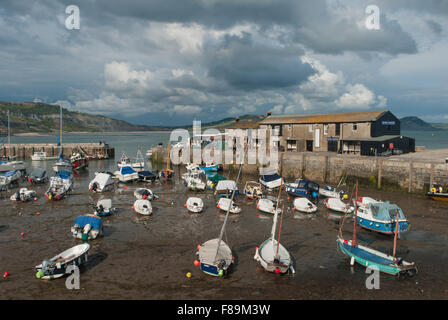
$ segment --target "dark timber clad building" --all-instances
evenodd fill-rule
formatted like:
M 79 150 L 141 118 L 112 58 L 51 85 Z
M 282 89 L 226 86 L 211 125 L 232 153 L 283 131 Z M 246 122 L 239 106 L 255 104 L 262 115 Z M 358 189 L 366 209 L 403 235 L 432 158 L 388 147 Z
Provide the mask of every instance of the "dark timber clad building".
M 260 122 L 259 128 L 271 128 L 277 132 L 280 138 L 279 145 L 285 147 L 286 151 L 325 151 L 366 155 L 385 155 L 415 152 L 415 139 L 401 136 L 400 131 L 400 120 L 387 110 L 376 110 L 374 111 L 327 114 L 295 115 L 271 115 Z

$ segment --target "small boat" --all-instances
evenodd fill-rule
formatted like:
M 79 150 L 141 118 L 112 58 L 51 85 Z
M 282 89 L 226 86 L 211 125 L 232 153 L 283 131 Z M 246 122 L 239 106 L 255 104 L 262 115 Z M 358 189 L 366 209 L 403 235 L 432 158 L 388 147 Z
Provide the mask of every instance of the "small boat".
M 220 197 L 227 197 L 225 198 L 233 197 L 233 193 L 235 193 L 235 196 L 239 194 L 239 192 L 235 181 L 231 180 L 221 180 L 220 182 L 219 180 L 215 188 L 215 195 L 219 196 Z
M 5 185 L 9 185 L 14 183 L 18 183 L 18 181 L 22 176 L 22 172 L 18 170 L 12 170 L 7 172 L 6 172 L 1 175 L 0 176 L 0 184 Z
M 319 188 L 319 194 L 325 197 L 332 198 L 341 198 L 345 193 L 345 192 L 341 190 L 339 192 L 336 188 L 332 188 L 331 186 L 326 186 L 322 188 Z
M 313 201 L 317 201 L 319 193 L 319 189 L 320 189 L 318 184 L 308 180 L 304 179 L 298 179 L 293 183 L 291 183 L 285 184 L 285 190 L 289 195 L 297 197 L 306 197 L 313 200 Z
M 276 208 L 275 204 L 272 200 L 266 199 L 259 199 L 257 202 L 257 209 L 263 212 L 273 214 L 282 212 L 280 208 Z
M 113 190 L 115 186 L 116 181 L 114 176 L 112 173 L 108 172 L 95 172 L 95 177 L 89 184 L 89 190 L 95 192 L 103 192 Z
M 121 158 L 119 162 L 117 162 L 117 165 L 119 169 L 124 166 L 131 166 L 132 163 L 131 162 L 130 158 L 128 157 L 127 156 L 123 151 L 121 157 Z
M 77 217 L 71 229 L 73 237 L 84 240 L 94 240 L 99 236 L 103 236 L 103 229 L 102 222 L 101 218 L 92 214 L 88 214 Z
M 94 214 L 101 217 L 104 216 L 108 216 L 112 214 L 115 210 L 116 209 L 112 207 L 112 200 L 110 199 L 101 199 L 103 200 L 99 200 L 94 208 Z
M 119 170 L 114 172 L 115 177 L 120 181 L 123 182 L 129 182 L 133 181 L 138 180 L 138 173 L 129 165 L 123 165 L 125 166 L 121 166 Z
M 325 199 L 324 202 L 326 207 L 331 210 L 343 213 L 351 213 L 354 211 L 354 207 L 350 206 L 349 204 L 345 203 L 341 200 L 338 198 L 330 198 L 332 197 Z
M 152 190 L 144 188 L 137 188 L 134 192 L 134 196 L 138 199 L 142 199 L 153 200 L 160 198 L 152 192 Z
M 378 202 L 369 202 L 358 207 L 357 212 L 357 223 L 362 227 L 369 230 L 391 235 L 395 232 L 396 221 L 395 217 L 399 217 L 398 223 L 400 232 L 405 232 L 409 230 L 410 226 L 401 209 L 397 205 L 386 202 L 376 201 Z
M 139 170 L 143 170 L 145 166 L 145 161 L 141 152 L 138 148 L 135 160 L 135 162 L 132 162 L 131 166 L 136 170 L 139 171 Z
M 219 169 L 219 165 L 217 164 L 210 163 L 206 163 L 206 165 L 204 166 L 202 166 L 199 168 L 205 172 L 217 172 Z
M 259 170 L 261 171 L 261 175 L 259 179 L 259 181 L 265 188 L 270 189 L 274 189 L 280 187 L 280 185 L 282 185 L 283 180 L 281 176 L 277 174 L 278 173 L 274 170 Z
M 247 198 L 252 199 L 261 199 L 263 196 L 262 187 L 260 183 L 253 181 L 249 181 L 245 183 L 244 191 L 243 191 Z
M 150 201 L 145 199 L 137 199 L 132 207 L 133 211 L 134 210 L 138 213 L 142 214 L 143 215 L 151 215 L 153 210 L 152 206 Z
M 206 188 L 206 182 L 201 178 L 202 174 L 191 174 L 191 175 L 185 178 L 184 183 L 189 190 L 196 191 L 204 191 Z
M 294 210 L 306 213 L 313 213 L 317 211 L 317 206 L 315 205 L 306 198 L 296 198 L 293 203 L 294 207 L 293 208 Z
M 67 267 L 72 266 L 76 266 L 78 267 L 82 264 L 88 261 L 88 252 L 90 248 L 90 244 L 84 243 L 66 250 L 50 259 L 43 260 L 42 264 L 36 266 L 35 269 L 37 271 L 36 276 L 39 279 L 47 280 L 59 278 L 65 275 L 72 273 L 67 271 Z
M 227 178 L 223 176 L 216 174 L 210 174 L 212 175 L 207 174 L 207 188 L 213 190 L 215 190 L 215 188 L 219 181 L 227 180 Z
M 50 186 L 46 193 L 45 192 L 45 197 L 51 200 L 59 200 L 65 198 L 69 190 L 71 190 L 73 181 L 72 180 L 72 176 L 71 171 L 63 170 L 59 170 L 61 171 L 56 172 L 54 176 L 50 178 Z
M 34 168 L 30 174 L 28 176 L 27 174 L 27 179 L 30 183 L 39 184 L 41 183 L 45 183 L 49 180 L 47 175 L 47 171 L 44 169 L 38 168 Z
M 201 199 L 197 197 L 189 197 L 184 205 L 188 210 L 189 211 L 193 213 L 198 213 L 202 212 L 205 207 L 203 202 L 202 199 Z
M 71 159 L 64 158 L 62 154 L 61 154 L 56 161 L 53 166 L 53 170 L 56 172 L 63 170 L 72 170 L 73 168 L 73 166 L 70 160 Z
M 146 170 L 138 171 L 138 181 L 143 182 L 153 182 L 158 179 L 159 179 L 158 172 L 155 168 L 154 170 Z
M 357 242 L 357 209 L 358 202 L 355 200 L 355 215 L 353 233 L 353 240 L 345 240 L 342 235 L 342 229 L 345 218 L 341 224 L 337 238 L 337 246 L 342 253 L 350 258 L 350 263 L 352 266 L 356 262 L 361 265 L 367 267 L 375 267 L 381 272 L 397 276 L 404 274 L 411 276 L 417 274 L 417 269 L 414 262 L 407 262 L 402 258 L 396 258 L 397 236 L 399 232 L 399 228 L 395 229 L 393 252 L 392 256 L 384 253 L 375 249 L 360 245 Z M 396 218 L 396 224 L 398 224 L 399 216 L 395 210 L 396 216 L 391 218 Z M 356 182 L 356 197 L 357 199 L 358 184 Z
M 219 202 L 218 200 L 217 208 L 223 211 L 227 211 L 230 207 L 230 213 L 237 214 L 239 214 L 240 213 L 242 209 L 238 206 L 235 203 L 235 202 L 230 199 L 226 198 L 220 198 Z
M 70 159 L 73 169 L 74 170 L 79 170 L 88 167 L 88 158 L 87 158 L 79 153 L 73 153 Z
M 441 186 L 433 186 L 434 187 L 430 188 L 430 191 L 426 193 L 426 195 L 427 197 L 437 201 L 448 201 L 448 193 L 445 192 L 444 194 L 443 189 Z
M 57 156 L 47 156 L 47 153 L 45 152 L 34 152 L 33 156 L 32 154 L 31 156 L 31 160 L 36 161 L 54 160 L 58 158 Z
M 37 200 L 36 195 L 37 195 L 35 191 L 33 190 L 29 190 L 26 188 L 20 188 L 20 190 L 14 193 L 10 198 L 13 201 L 20 201 L 24 202 L 26 201 Z

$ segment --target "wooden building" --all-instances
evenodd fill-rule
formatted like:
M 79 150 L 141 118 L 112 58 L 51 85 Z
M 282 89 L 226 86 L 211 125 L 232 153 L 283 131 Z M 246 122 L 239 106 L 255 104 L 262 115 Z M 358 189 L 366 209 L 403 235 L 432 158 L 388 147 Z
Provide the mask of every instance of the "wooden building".
M 415 152 L 415 141 L 411 138 L 400 136 L 400 120 L 387 110 L 376 110 L 374 111 L 327 114 L 291 115 L 270 115 L 260 122 L 259 128 L 274 129 L 279 136 L 279 146 L 285 147 L 285 151 L 294 151 L 298 152 L 307 151 L 325 151 L 366 155 L 382 155 Z

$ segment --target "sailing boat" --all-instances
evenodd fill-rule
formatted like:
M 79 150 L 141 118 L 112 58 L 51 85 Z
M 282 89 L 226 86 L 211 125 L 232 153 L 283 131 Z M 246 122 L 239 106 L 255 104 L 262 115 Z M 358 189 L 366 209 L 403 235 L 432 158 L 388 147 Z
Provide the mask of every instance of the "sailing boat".
M 357 244 L 357 237 L 356 239 L 357 231 L 356 229 L 357 225 L 357 201 L 355 201 L 353 240 L 345 240 L 342 236 L 342 228 L 347 212 L 346 214 L 340 228 L 338 237 L 337 238 L 337 246 L 344 254 L 351 258 L 350 262 L 353 266 L 355 261 L 361 265 L 368 267 L 375 266 L 380 271 L 392 275 L 400 275 L 407 274 L 411 276 L 417 273 L 417 269 L 414 262 L 407 262 L 400 258 L 396 258 L 397 237 L 399 230 L 399 214 L 396 215 L 396 224 L 394 241 L 393 254 L 392 256 L 371 248 Z M 356 182 L 356 200 L 358 197 L 358 182 Z
M 207 274 L 214 276 L 219 276 L 221 277 L 227 274 L 228 270 L 234 261 L 230 247 L 222 240 L 225 230 L 227 221 L 231 207 L 232 206 L 228 206 L 225 218 L 220 233 L 219 238 L 212 239 L 207 241 L 198 247 L 199 251 L 196 253 L 197 259 L 195 265 L 199 263 L 202 271 Z M 243 164 L 241 163 L 236 181 L 238 182 L 241 172 Z M 232 202 L 236 192 L 232 192 L 231 202 Z
M 174 176 L 174 171 L 170 169 L 170 146 L 168 143 L 168 152 L 166 169 L 161 170 L 159 173 L 159 177 L 162 179 L 169 180 Z
M 10 157 L 9 156 L 11 148 L 10 147 L 10 122 L 9 109 L 7 112 L 8 135 L 8 152 L 6 152 L 6 148 L 4 154 L 0 159 L 0 172 L 5 172 L 15 170 L 23 171 L 26 169 L 25 165 L 23 161 L 11 161 Z
M 264 241 L 260 246 L 256 248 L 254 259 L 259 262 L 264 269 L 269 272 L 275 272 L 276 274 L 285 273 L 290 269 L 294 274 L 294 269 L 293 269 L 290 255 L 286 248 L 283 247 L 280 242 L 281 226 L 283 217 L 284 205 L 281 211 L 281 217 L 279 231 L 277 241 L 275 238 L 277 221 L 279 212 L 278 207 L 282 188 L 281 184 L 279 191 L 276 207 L 274 214 L 273 223 L 271 233 L 271 237 Z
M 58 160 L 54 163 L 53 168 L 54 171 L 57 172 L 61 170 L 72 170 L 73 165 L 69 159 L 63 157 L 62 140 L 62 106 L 60 106 L 60 129 L 58 141 L 58 147 L 60 148 L 59 153 Z

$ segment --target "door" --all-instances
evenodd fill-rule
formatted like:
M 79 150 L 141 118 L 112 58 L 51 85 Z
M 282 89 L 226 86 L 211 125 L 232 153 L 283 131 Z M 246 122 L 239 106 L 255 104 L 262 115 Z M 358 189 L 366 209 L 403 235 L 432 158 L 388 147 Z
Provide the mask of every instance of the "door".
M 306 151 L 308 151 L 312 152 L 313 150 L 313 140 L 306 140 Z
M 331 140 L 329 141 L 328 142 L 328 151 L 331 152 L 337 152 L 338 145 L 338 141 Z

